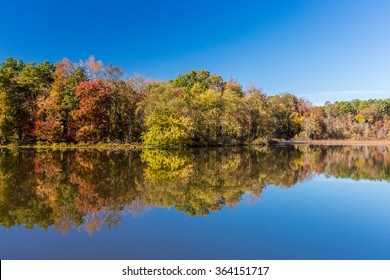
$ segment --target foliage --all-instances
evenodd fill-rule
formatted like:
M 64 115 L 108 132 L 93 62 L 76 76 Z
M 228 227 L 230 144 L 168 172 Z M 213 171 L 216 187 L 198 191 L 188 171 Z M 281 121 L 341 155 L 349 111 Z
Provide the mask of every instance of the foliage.
M 24 64 L 21 60 L 17 61 L 9 57 L 5 62 L 1 64 L 0 71 L 0 135 L 2 142 L 17 141 L 25 141 L 34 138 L 34 127 L 36 107 L 37 97 L 48 90 L 52 81 L 52 74 L 54 67 L 47 61 L 37 65 L 34 63 Z
M 210 74 L 210 72 L 206 70 L 194 71 L 196 70 L 191 70 L 189 73 L 177 76 L 176 80 L 170 80 L 169 83 L 175 87 L 183 87 L 188 92 L 205 91 L 209 89 L 212 89 L 216 91 L 223 91 L 225 86 L 226 82 L 224 82 L 221 76 L 214 74 Z
M 98 80 L 92 80 L 90 81 L 81 82 L 76 89 L 76 95 L 79 100 L 80 104 L 78 109 L 72 112 L 72 115 L 75 120 L 75 123 L 78 128 L 76 135 L 76 140 L 86 142 L 90 141 L 95 143 L 96 142 L 103 141 L 109 137 L 111 128 L 110 115 L 110 108 L 112 100 L 111 89 L 108 83 Z
M 308 101 L 297 97 L 290 93 L 268 96 L 259 89 L 252 87 L 243 90 L 242 86 L 233 79 L 226 81 L 220 76 L 205 70 L 191 71 L 166 82 L 149 81 L 139 74 L 125 79 L 122 70 L 112 64 L 104 65 L 102 61 L 91 56 L 84 62 L 75 63 L 65 58 L 53 65 L 46 61 L 40 64 L 28 63 L 10 58 L 0 65 L 0 144 L 17 143 L 31 143 L 35 141 L 58 142 L 86 142 L 90 143 L 103 142 L 117 143 L 142 142 L 148 146 L 172 149 L 190 145 L 203 146 L 238 145 L 249 143 L 268 143 L 275 139 L 305 138 L 310 139 L 390 139 L 390 99 L 378 100 L 361 100 L 343 101 L 332 103 L 326 102 L 324 106 L 314 106 Z
M 190 144 L 191 136 L 193 129 L 191 119 L 183 116 L 178 116 L 172 113 L 162 113 L 158 114 L 154 114 L 147 117 L 145 124 L 149 129 L 142 137 L 143 142 L 146 146 L 166 148 L 176 148 L 181 146 Z

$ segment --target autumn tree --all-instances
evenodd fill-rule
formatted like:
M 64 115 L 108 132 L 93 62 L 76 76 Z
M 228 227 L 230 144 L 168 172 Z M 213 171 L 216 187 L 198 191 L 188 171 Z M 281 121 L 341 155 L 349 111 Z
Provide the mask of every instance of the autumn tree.
M 112 93 L 112 98 L 111 115 L 110 113 L 112 127 L 111 128 L 111 141 L 126 142 L 139 141 L 141 134 L 140 121 L 137 117 L 136 110 L 138 103 L 145 99 L 145 90 L 149 82 L 141 75 L 135 75 L 128 79 L 122 79 L 118 76 L 109 75 L 108 81 L 111 87 Z M 107 72 L 111 72 L 111 67 L 109 67 Z
M 109 141 L 110 139 L 111 126 L 110 117 L 110 111 L 112 99 L 112 93 L 111 88 L 108 82 L 97 79 L 95 80 L 80 82 L 76 90 L 76 96 L 79 100 L 79 109 L 72 112 L 72 117 L 74 118 L 77 129 L 76 136 L 76 141 L 90 142 Z
M 49 91 L 38 99 L 37 121 L 35 126 L 37 138 L 41 140 L 51 141 L 74 140 L 75 136 L 75 127 L 70 113 L 79 107 L 79 102 L 76 96 L 76 89 L 79 83 L 86 80 L 86 74 L 84 69 L 71 62 L 69 59 L 64 58 L 63 60 L 56 63 L 53 75 L 53 82 Z
M 298 98 L 292 94 L 288 93 L 272 96 L 268 98 L 270 109 L 271 107 L 273 117 L 272 120 L 274 123 L 275 129 L 274 138 L 283 138 L 287 139 L 293 137 L 298 134 L 301 130 L 301 120 L 298 108 L 299 102 Z
M 190 72 L 182 75 L 178 75 L 175 80 L 170 80 L 169 83 L 175 87 L 183 87 L 189 93 L 193 88 L 193 87 L 197 85 L 201 91 L 205 91 L 209 89 L 217 91 L 222 91 L 224 88 L 226 83 L 221 76 L 215 74 L 211 74 L 208 70 L 200 70 L 196 71 L 192 69 Z
M 183 92 L 180 88 L 176 88 L 166 83 L 156 82 L 149 85 L 148 89 L 146 91 L 148 97 L 138 105 L 138 113 L 142 115 L 143 120 L 146 130 L 143 134 L 142 137 L 143 142 L 148 146 L 167 148 L 175 148 L 190 144 L 193 132 L 193 123 L 188 113 L 188 108 L 184 107 L 185 103 L 183 99 Z
M 323 108 L 319 107 L 314 107 L 310 110 L 310 114 L 309 117 L 305 118 L 303 124 L 302 131 L 300 135 L 304 137 L 304 138 L 317 139 L 321 139 L 325 138 L 326 134 L 326 126 L 324 112 Z
M 247 90 L 246 95 L 243 100 L 244 102 L 244 108 L 246 116 L 246 124 L 245 131 L 247 136 L 248 142 L 257 141 L 267 141 L 272 138 L 276 130 L 274 117 L 270 108 L 269 101 L 264 93 L 259 89 L 252 87 Z

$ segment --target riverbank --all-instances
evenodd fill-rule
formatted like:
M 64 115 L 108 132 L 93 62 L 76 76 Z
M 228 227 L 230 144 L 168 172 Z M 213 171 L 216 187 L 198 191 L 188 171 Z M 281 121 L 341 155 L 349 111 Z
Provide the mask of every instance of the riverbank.
M 75 149 L 80 150 L 85 149 L 108 150 L 141 150 L 146 147 L 141 143 L 135 143 L 119 144 L 109 143 L 87 144 L 80 144 L 58 143 L 46 144 L 38 143 L 40 144 L 28 145 L 15 145 L 17 144 L 0 145 L 0 148 L 15 149 L 33 149 L 42 150 L 46 149 L 51 150 L 70 150 Z M 390 140 L 339 140 L 335 139 L 323 140 L 306 140 L 302 139 L 286 140 L 274 139 L 273 141 L 267 144 L 265 143 L 255 143 L 240 145 L 229 145 L 224 147 L 240 146 L 261 146 L 284 145 L 338 145 L 343 146 L 347 145 L 362 146 L 390 146 Z M 225 146 L 217 146 L 219 147 L 223 147 Z
M 390 146 L 390 140 L 340 140 L 336 139 L 320 140 L 305 140 L 296 139 L 292 140 L 278 140 L 277 143 L 280 144 L 300 144 L 321 145 L 348 145 L 367 146 Z

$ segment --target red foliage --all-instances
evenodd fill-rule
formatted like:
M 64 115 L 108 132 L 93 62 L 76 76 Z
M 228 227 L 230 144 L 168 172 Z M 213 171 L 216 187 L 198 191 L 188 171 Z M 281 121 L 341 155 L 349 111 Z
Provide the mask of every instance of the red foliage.
M 97 79 L 89 81 L 81 82 L 76 89 L 76 95 L 80 102 L 79 109 L 72 113 L 77 127 L 76 140 L 81 141 L 88 141 L 97 142 L 106 140 L 109 135 L 110 125 L 110 109 L 112 97 L 112 92 L 109 83 Z

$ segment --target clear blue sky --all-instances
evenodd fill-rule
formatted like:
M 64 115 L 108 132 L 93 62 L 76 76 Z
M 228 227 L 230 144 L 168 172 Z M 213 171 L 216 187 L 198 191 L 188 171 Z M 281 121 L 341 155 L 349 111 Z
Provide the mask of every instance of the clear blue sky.
M 185 73 L 192 69 L 207 69 L 228 79 L 233 77 L 243 85 L 254 84 L 270 95 L 287 91 L 308 98 L 316 104 L 328 100 L 346 100 L 356 98 L 390 98 L 390 0 L 342 0 L 280 1 L 276 0 L 260 1 L 208 1 L 204 0 L 190 1 L 81 1 L 26 1 L 14 0 L 1 2 L 0 31 L 0 61 L 9 56 L 20 58 L 27 62 L 49 60 L 54 62 L 68 56 L 74 62 L 92 55 L 106 63 L 111 61 L 120 66 L 129 74 L 136 72 L 157 79 L 171 79 L 180 73 Z

